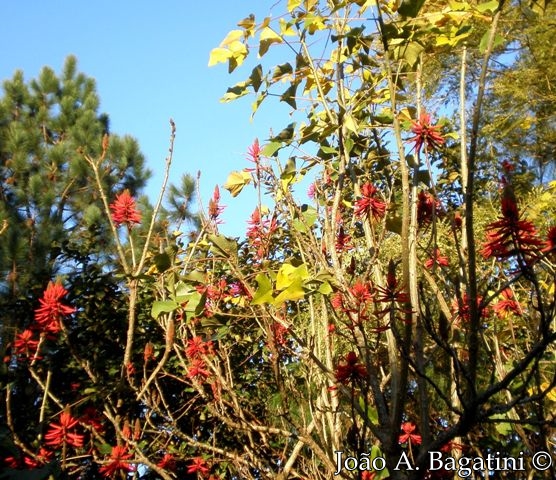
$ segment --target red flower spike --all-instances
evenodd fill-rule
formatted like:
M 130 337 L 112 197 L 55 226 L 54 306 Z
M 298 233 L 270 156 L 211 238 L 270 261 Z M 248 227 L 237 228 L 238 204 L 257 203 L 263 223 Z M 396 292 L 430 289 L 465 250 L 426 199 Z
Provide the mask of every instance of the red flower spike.
M 545 243 L 545 247 L 542 250 L 542 252 L 548 253 L 552 252 L 556 252 L 556 226 L 554 226 L 549 229 L 547 236 L 547 239 Z
M 199 358 L 195 358 L 191 363 L 188 369 L 187 377 L 191 379 L 199 379 L 203 381 L 211 375 L 207 369 L 206 364 L 203 360 Z
M 365 379 L 368 375 L 366 368 L 363 364 L 359 363 L 356 353 L 352 351 L 345 356 L 343 362 L 338 365 L 336 369 L 336 379 L 339 383 L 346 384 L 351 383 L 349 382 Z
M 433 250 L 432 256 L 424 262 L 425 268 L 430 269 L 436 266 L 445 266 L 445 267 L 449 266 L 449 261 L 447 257 L 441 255 L 440 251 L 436 246 Z
M 219 187 L 215 186 L 212 198 L 209 200 L 208 211 L 209 218 L 216 223 L 223 223 L 218 217 L 223 211 L 225 207 L 220 204 L 220 196 Z
M 459 322 L 459 320 L 463 320 L 465 322 L 470 322 L 470 300 L 468 294 L 464 293 L 462 298 L 457 298 L 452 301 L 452 309 L 455 314 L 454 322 Z M 477 307 L 479 307 L 482 301 L 482 297 L 478 295 L 477 300 Z M 481 318 L 488 313 L 484 309 L 480 313 Z
M 213 343 L 212 341 L 205 342 L 203 338 L 199 336 L 195 336 L 187 341 L 186 354 L 187 358 L 192 359 L 190 360 L 199 358 L 204 355 L 214 354 Z
M 492 305 L 492 309 L 496 314 L 499 318 L 503 318 L 507 317 L 509 313 L 513 313 L 520 316 L 523 312 L 519 303 L 515 298 L 511 289 L 507 288 L 500 292 L 502 299 L 497 302 L 496 304 Z
M 168 470 L 173 471 L 175 471 L 177 466 L 176 464 L 176 460 L 172 454 L 165 453 L 163 457 L 157 464 L 158 467 Z
M 264 169 L 261 165 L 261 150 L 258 139 L 256 138 L 253 143 L 253 144 L 248 147 L 247 152 L 247 159 L 255 164 L 255 168 L 246 168 L 245 171 L 248 172 L 255 172 L 257 179 L 260 177 L 261 173 Z
M 433 220 L 434 217 L 440 217 L 442 214 L 442 206 L 439 200 L 435 199 L 434 196 L 429 193 L 424 191 L 420 191 L 418 195 L 417 204 L 417 217 L 419 226 L 424 226 L 430 224 Z
M 401 429 L 404 433 L 399 436 L 399 444 L 409 443 L 413 445 L 418 445 L 422 443 L 422 439 L 421 435 L 413 433 L 416 429 L 416 426 L 410 422 L 406 422 L 401 425 Z
M 387 205 L 378 195 L 378 189 L 368 182 L 361 186 L 361 198 L 355 202 L 355 215 L 359 217 L 366 217 L 369 221 L 372 219 L 378 221 L 385 216 Z
M 17 334 L 14 342 L 15 354 L 23 356 L 33 356 L 38 348 L 39 341 L 33 338 L 35 334 L 32 330 L 26 329 L 21 333 Z
M 120 445 L 118 446 L 112 447 L 110 458 L 110 462 L 104 465 L 99 468 L 99 472 L 105 477 L 111 477 L 115 474 L 119 472 L 131 472 L 135 468 L 126 461 L 133 457 L 129 452 L 126 445 Z
M 59 423 L 52 422 L 49 426 L 49 429 L 45 436 L 45 445 L 51 446 L 56 448 L 66 444 L 74 447 L 75 448 L 79 448 L 83 447 L 84 435 L 75 433 L 75 428 L 78 424 L 78 420 L 71 416 L 69 412 L 65 411 L 60 414 Z
M 345 233 L 344 228 L 340 225 L 338 234 L 336 239 L 335 248 L 338 253 L 346 252 L 354 248 L 351 242 L 351 236 Z
M 35 320 L 41 331 L 48 333 L 57 333 L 61 330 L 60 321 L 63 316 L 73 314 L 76 310 L 75 308 L 62 304 L 60 300 L 67 294 L 67 290 L 59 283 L 50 282 L 43 294 L 43 298 L 39 299 L 40 307 L 35 310 Z
M 419 118 L 419 120 L 412 121 L 411 131 L 416 135 L 407 140 L 413 143 L 418 156 L 422 147 L 425 146 L 425 151 L 432 150 L 437 150 L 446 142 L 440 132 L 440 127 L 435 125 L 431 125 L 431 119 L 430 115 L 426 113 L 422 113 Z
M 507 185 L 504 189 L 501 205 L 502 217 L 487 226 L 487 240 L 483 245 L 481 252 L 485 258 L 489 258 L 494 257 L 500 259 L 508 258 L 519 254 L 523 256 L 535 257 L 544 243 L 537 236 L 537 232 L 535 226 L 529 221 L 520 219 L 520 215 L 513 192 Z
M 131 227 L 135 224 L 141 224 L 141 214 L 137 208 L 135 199 L 131 195 L 128 189 L 117 195 L 115 201 L 110 206 L 113 221 L 117 225 L 125 224 L 129 227 Z
M 54 453 L 54 452 L 48 450 L 42 447 L 41 447 L 38 453 L 35 458 L 30 458 L 32 457 L 25 456 L 24 461 L 25 466 L 29 469 L 33 469 L 38 468 L 43 466 L 50 461 Z
M 356 304 L 359 306 L 364 305 L 368 303 L 372 300 L 372 296 L 370 291 L 369 284 L 363 282 L 358 280 L 349 290 L 355 299 Z
M 190 461 L 192 462 L 188 467 L 187 473 L 192 473 L 199 472 L 202 476 L 206 476 L 209 472 L 210 470 L 208 465 L 202 457 L 195 457 Z

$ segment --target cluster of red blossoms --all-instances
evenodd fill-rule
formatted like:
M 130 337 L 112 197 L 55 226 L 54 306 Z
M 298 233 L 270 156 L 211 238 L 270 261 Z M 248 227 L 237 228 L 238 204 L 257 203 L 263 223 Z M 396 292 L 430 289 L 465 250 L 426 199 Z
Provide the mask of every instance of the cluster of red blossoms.
M 130 228 L 135 224 L 141 224 L 141 214 L 137 207 L 135 199 L 131 195 L 128 189 L 117 195 L 115 201 L 110 206 L 113 221 L 118 226 L 125 224 Z
M 357 354 L 351 350 L 344 358 L 341 362 L 337 365 L 335 375 L 337 381 L 342 384 L 348 384 L 352 382 L 357 382 L 365 379 L 368 375 L 366 367 L 361 363 L 358 360 Z
M 337 292 L 331 297 L 331 304 L 337 312 L 341 312 L 347 315 L 350 320 L 349 328 L 359 325 L 373 318 L 379 320 L 389 313 L 401 312 L 405 312 L 404 308 L 399 304 L 404 304 L 409 301 L 409 297 L 397 280 L 393 264 L 390 264 L 385 286 L 379 286 L 358 280 L 349 288 L 347 293 Z M 389 324 L 378 326 L 371 330 L 375 333 L 379 333 L 389 329 Z
M 371 221 L 371 220 L 380 221 L 385 215 L 387 206 L 381 197 L 377 188 L 373 185 L 369 183 L 366 183 L 361 186 L 361 197 L 355 203 L 355 215 L 359 217 L 364 217 Z
M 423 146 L 425 146 L 425 152 L 438 149 L 446 142 L 440 132 L 440 127 L 437 125 L 431 125 L 431 116 L 427 113 L 422 113 L 418 120 L 413 120 L 412 123 L 411 130 L 415 135 L 408 140 L 408 141 L 413 143 L 417 154 L 419 154 Z
M 257 260 L 261 260 L 267 256 L 269 251 L 272 236 L 276 231 L 279 226 L 275 217 L 269 218 L 265 218 L 266 216 L 261 213 L 261 209 L 257 206 L 248 221 L 247 238 L 249 245 L 255 249 L 255 255 Z
M 187 358 L 191 361 L 188 367 L 187 378 L 198 380 L 202 382 L 211 376 L 205 361 L 204 357 L 209 356 L 214 354 L 214 345 L 212 341 L 205 341 L 201 336 L 196 336 L 188 340 L 185 351 Z
M 36 356 L 39 341 L 36 337 L 36 333 L 43 334 L 47 336 L 51 336 L 57 334 L 61 329 L 61 322 L 64 316 L 74 313 L 76 309 L 62 303 L 62 298 L 69 292 L 58 282 L 56 283 L 50 282 L 39 301 L 40 306 L 35 310 L 34 321 L 31 327 L 16 335 L 14 343 L 15 354 L 23 358 L 33 357 L 39 359 Z
M 499 259 L 503 259 L 518 255 L 520 255 L 525 258 L 533 258 L 539 253 L 540 247 L 544 245 L 544 242 L 538 238 L 537 232 L 535 227 L 530 221 L 522 219 L 514 197 L 509 187 L 505 188 L 501 204 L 502 216 L 496 221 L 488 225 L 487 230 L 487 240 L 483 245 L 481 253 L 486 258 L 494 257 Z
M 208 215 L 210 220 L 215 224 L 221 224 L 222 220 L 219 218 L 220 214 L 224 211 L 225 206 L 220 204 L 220 193 L 218 185 L 214 189 L 212 198 L 209 200 L 208 211 Z

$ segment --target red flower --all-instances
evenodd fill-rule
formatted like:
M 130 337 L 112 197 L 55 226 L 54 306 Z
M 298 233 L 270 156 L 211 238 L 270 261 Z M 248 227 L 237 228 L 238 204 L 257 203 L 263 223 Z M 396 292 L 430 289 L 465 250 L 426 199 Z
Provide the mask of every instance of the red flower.
M 158 467 L 172 471 L 176 470 L 176 461 L 173 455 L 171 454 L 166 453 L 163 457 L 157 464 Z
M 417 214 L 418 224 L 421 226 L 426 225 L 432 222 L 433 218 L 441 216 L 442 212 L 442 207 L 440 201 L 436 199 L 429 193 L 424 191 L 420 191 L 418 195 L 417 204 Z
M 209 472 L 210 470 L 207 464 L 203 458 L 201 457 L 195 457 L 191 460 L 193 462 L 188 467 L 187 473 L 192 473 L 199 472 L 202 476 L 206 476 Z
M 288 328 L 278 321 L 274 321 L 270 326 L 271 333 L 276 344 L 280 346 L 284 346 L 287 340 L 286 336 L 288 332 Z
M 534 256 L 543 242 L 538 238 L 536 229 L 530 221 L 524 220 L 520 220 L 520 214 L 514 197 L 510 189 L 506 187 L 501 203 L 502 217 L 498 220 L 489 224 L 487 228 L 487 240 L 483 245 L 481 252 L 485 258 L 495 257 L 499 259 L 507 258 L 519 254 L 523 256 Z
M 363 282 L 358 280 L 349 290 L 355 299 L 358 306 L 364 305 L 372 300 L 371 292 L 370 291 L 369 284 Z
M 33 339 L 34 333 L 31 329 L 27 329 L 21 333 L 17 334 L 14 343 L 15 353 L 19 355 L 26 356 L 30 356 L 34 355 L 38 347 L 39 341 Z
M 514 298 L 512 290 L 510 288 L 506 288 L 500 292 L 502 299 L 492 306 L 493 311 L 496 313 L 499 318 L 505 318 L 510 312 L 518 315 L 522 315 L 522 311 L 521 307 L 518 301 Z
M 416 429 L 416 426 L 410 422 L 406 422 L 401 425 L 401 429 L 404 433 L 399 436 L 399 444 L 408 443 L 418 445 L 422 443 L 422 438 L 420 435 L 413 433 Z
M 452 302 L 452 309 L 455 314 L 455 321 L 463 320 L 465 322 L 469 322 L 471 313 L 470 312 L 470 300 L 468 294 L 464 293 L 462 298 L 459 297 Z M 478 295 L 477 303 L 478 308 L 482 301 L 482 297 Z M 480 314 L 482 316 L 484 313 L 484 309 Z
M 357 357 L 356 353 L 352 351 L 348 353 L 345 357 L 343 362 L 337 366 L 336 373 L 336 380 L 342 384 L 346 384 L 352 381 L 360 380 L 366 378 L 368 374 L 366 368 L 363 364 L 359 363 Z
M 255 164 L 255 168 L 246 168 L 245 171 L 248 172 L 255 172 L 257 179 L 260 179 L 261 173 L 264 169 L 261 165 L 260 159 L 261 155 L 261 150 L 258 139 L 255 139 L 252 145 L 249 146 L 247 150 L 247 159 Z
M 376 474 L 376 472 L 371 472 L 366 470 L 361 473 L 361 480 L 372 480 L 375 478 Z
M 421 113 L 419 120 L 412 121 L 411 131 L 416 135 L 407 140 L 413 143 L 417 154 L 418 156 L 424 144 L 425 146 L 425 153 L 428 150 L 436 150 L 444 144 L 444 139 L 439 131 L 441 127 L 431 125 L 431 119 L 430 115 L 426 113 Z
M 552 252 L 556 252 L 556 226 L 554 226 L 549 229 L 547 236 L 547 239 L 545 243 L 545 247 L 541 251 L 547 253 Z
M 404 303 L 409 302 L 409 296 L 403 290 L 399 284 L 396 276 L 395 263 L 391 260 L 388 266 L 388 272 L 386 278 L 386 286 L 384 287 L 377 286 L 376 289 L 379 294 L 376 298 L 376 302 L 388 303 L 397 302 Z M 384 313 L 383 311 L 378 313 Z
M 196 336 L 188 340 L 186 350 L 186 356 L 190 359 L 196 359 L 204 355 L 212 354 L 214 353 L 212 341 L 205 342 L 202 337 Z
M 137 208 L 135 199 L 131 195 L 128 189 L 117 195 L 115 201 L 110 206 L 113 221 L 118 225 L 125 224 L 130 227 L 134 224 L 141 224 L 141 214 Z
M 264 219 L 258 206 L 256 207 L 248 221 L 247 238 L 250 245 L 256 248 L 256 255 L 258 259 L 262 259 L 268 252 L 271 241 L 271 236 L 274 234 L 278 227 L 276 219 L 274 216 L 270 219 Z
M 70 445 L 76 448 L 80 448 L 83 447 L 84 435 L 76 433 L 74 429 L 78 424 L 78 420 L 72 417 L 70 413 L 65 411 L 60 414 L 59 423 L 57 424 L 52 422 L 49 427 L 49 429 L 45 436 L 45 444 L 49 446 L 58 447 L 64 444 Z
M 49 283 L 41 299 L 39 299 L 40 307 L 35 310 L 35 319 L 41 330 L 50 333 L 56 333 L 61 330 L 60 321 L 63 316 L 74 313 L 76 309 L 63 304 L 59 301 L 67 294 L 67 290 L 59 283 L 48 282 Z
M 435 247 L 432 254 L 431 258 L 427 259 L 424 263 L 425 268 L 431 269 L 435 266 L 449 266 L 449 261 L 447 257 L 441 255 L 439 248 Z
M 104 433 L 104 426 L 102 422 L 102 418 L 99 414 L 96 408 L 92 406 L 87 406 L 84 410 L 82 415 L 79 419 L 80 423 L 90 427 L 99 433 Z
M 220 196 L 219 187 L 215 186 L 212 198 L 209 200 L 208 211 L 209 218 L 216 223 L 223 223 L 218 217 L 223 211 L 225 207 L 220 204 Z
M 338 234 L 336 239 L 335 248 L 338 253 L 344 252 L 353 249 L 353 246 L 351 242 L 351 236 L 345 233 L 344 228 L 340 225 Z
M 99 472 L 105 477 L 111 477 L 116 473 L 120 471 L 129 472 L 134 470 L 134 467 L 127 462 L 132 456 L 129 452 L 128 454 L 127 446 L 122 445 L 112 447 L 110 458 L 110 462 L 104 465 L 99 468 Z
M 188 369 L 187 376 L 188 378 L 193 379 L 200 377 L 201 381 L 207 378 L 212 374 L 206 369 L 206 363 L 201 358 L 196 358 L 192 360 L 191 364 Z
M 35 458 L 30 458 L 32 457 L 25 456 L 24 461 L 25 464 L 28 469 L 33 469 L 44 466 L 45 464 L 49 462 L 54 452 L 48 450 L 41 447 L 38 454 L 36 454 Z
M 371 221 L 371 217 L 377 221 L 383 218 L 386 212 L 386 203 L 379 198 L 378 194 L 378 189 L 369 183 L 365 183 L 361 188 L 362 197 L 355 202 L 355 215 L 361 217 L 366 217 Z
M 248 147 L 247 153 L 248 159 L 256 164 L 260 161 L 261 150 L 260 147 L 259 142 L 257 138 L 255 138 L 252 145 Z

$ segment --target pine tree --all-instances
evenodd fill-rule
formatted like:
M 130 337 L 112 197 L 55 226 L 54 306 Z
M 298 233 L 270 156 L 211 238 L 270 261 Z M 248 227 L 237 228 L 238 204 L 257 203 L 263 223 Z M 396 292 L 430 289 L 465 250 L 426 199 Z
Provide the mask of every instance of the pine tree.
M 44 288 L 48 281 L 61 273 L 67 274 L 78 264 L 86 261 L 104 263 L 108 261 L 110 237 L 107 233 L 106 217 L 101 214 L 102 202 L 93 186 L 94 178 L 85 156 L 96 157 L 101 153 L 103 136 L 109 133 L 110 139 L 106 166 L 102 173 L 105 190 L 110 195 L 125 189 L 135 194 L 144 186 L 150 174 L 145 168 L 144 159 L 136 140 L 128 136 L 110 135 L 108 115 L 99 111 L 100 104 L 94 79 L 78 71 L 76 57 L 68 57 L 59 77 L 51 68 L 44 67 L 37 79 L 26 81 L 22 71 L 17 71 L 11 80 L 4 81 L 0 107 L 0 299 L 2 304 L 0 318 L 5 333 L 0 332 L 4 344 L 9 342 L 10 334 L 6 329 L 16 322 L 24 325 L 32 309 L 28 303 L 33 294 Z

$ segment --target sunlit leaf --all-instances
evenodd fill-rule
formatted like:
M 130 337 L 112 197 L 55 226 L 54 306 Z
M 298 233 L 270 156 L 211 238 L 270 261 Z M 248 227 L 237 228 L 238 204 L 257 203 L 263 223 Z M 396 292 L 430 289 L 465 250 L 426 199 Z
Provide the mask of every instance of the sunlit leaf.
M 151 316 L 156 319 L 160 314 L 165 313 L 169 313 L 175 311 L 179 307 L 178 303 L 172 300 L 166 300 L 162 301 L 154 301 L 151 310 Z
M 272 303 L 274 300 L 272 293 L 273 293 L 271 280 L 263 273 L 258 273 L 255 279 L 257 283 L 258 287 L 255 293 L 251 302 L 252 305 L 261 305 L 267 303 Z
M 218 47 L 211 50 L 209 60 L 208 66 L 210 67 L 215 65 L 219 63 L 223 63 L 227 62 L 232 55 L 231 51 L 225 48 Z
M 242 190 L 246 185 L 250 183 L 251 179 L 251 175 L 246 171 L 242 170 L 243 171 L 235 171 L 231 173 L 228 177 L 226 183 L 222 186 L 231 193 L 232 197 L 236 197 Z
M 272 44 L 277 43 L 282 43 L 283 39 L 270 27 L 266 27 L 261 31 L 260 38 L 259 53 L 258 51 L 259 57 L 264 56 Z
M 308 270 L 306 264 L 301 264 L 300 266 L 296 267 L 288 263 L 284 263 L 280 268 L 277 274 L 276 281 L 276 290 L 282 290 L 289 287 L 289 286 L 298 281 L 302 282 L 302 281 L 306 280 L 309 276 Z

